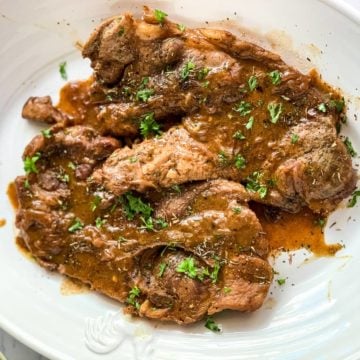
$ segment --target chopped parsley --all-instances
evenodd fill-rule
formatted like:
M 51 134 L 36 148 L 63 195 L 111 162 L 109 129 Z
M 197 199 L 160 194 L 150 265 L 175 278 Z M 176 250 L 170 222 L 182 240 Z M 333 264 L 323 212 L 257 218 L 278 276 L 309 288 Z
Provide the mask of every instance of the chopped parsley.
M 140 303 L 136 300 L 141 294 L 141 293 L 140 289 L 136 286 L 134 286 L 130 291 L 128 295 L 128 297 L 126 301 L 129 304 L 133 306 L 137 309 L 141 308 L 140 307 Z
M 171 189 L 177 193 L 180 194 L 181 193 L 181 189 L 179 185 L 176 184 L 176 185 L 171 186 Z
M 181 70 L 180 72 L 180 76 L 183 81 L 187 80 L 189 78 L 190 74 L 195 68 L 195 65 L 190 59 L 184 66 Z
M 124 35 L 125 31 L 125 29 L 122 25 L 119 29 L 118 33 L 118 37 L 119 35 L 120 37 Z
M 357 202 L 357 199 L 360 195 L 360 190 L 355 190 L 352 194 L 351 200 L 350 198 L 347 205 L 347 207 L 349 207 L 350 208 L 355 206 Z
M 343 97 L 341 100 L 335 100 L 333 99 L 329 101 L 328 105 L 331 109 L 335 108 L 336 111 L 340 113 L 342 112 L 345 106 L 345 101 Z
M 232 289 L 228 287 L 224 287 L 223 291 L 224 291 L 225 294 L 229 294 L 232 290 Z
M 246 129 L 249 130 L 253 127 L 254 121 L 254 117 L 252 116 L 251 115 L 246 125 L 245 126 Z
M 229 163 L 229 158 L 225 152 L 224 151 L 220 151 L 218 154 L 218 158 L 221 165 L 223 166 L 227 166 Z
M 24 161 L 24 169 L 26 173 L 27 174 L 34 173 L 38 173 L 38 170 L 36 166 L 36 162 L 41 158 L 41 154 L 38 152 L 33 156 L 31 157 L 27 156 Z
M 254 91 L 258 86 L 258 80 L 256 76 L 254 75 L 253 75 L 248 79 L 248 83 L 249 89 L 250 91 Z
M 144 77 L 141 82 L 139 87 L 140 89 L 144 89 L 145 87 L 149 82 L 149 77 Z
M 214 265 L 214 267 L 212 271 L 209 276 L 213 283 L 216 283 L 218 279 L 218 277 L 219 271 L 221 267 L 220 268 L 220 264 L 217 260 Z
M 95 221 L 95 224 L 98 229 L 99 229 L 105 224 L 107 220 L 105 219 L 100 218 L 102 217 L 97 217 Z
M 154 231 L 154 225 L 153 218 L 151 216 L 147 218 L 145 218 L 141 216 L 140 219 L 143 224 L 144 225 L 140 228 L 143 229 L 144 229 L 148 231 Z
M 326 105 L 325 103 L 322 103 L 318 105 L 317 108 L 318 110 L 324 113 L 326 113 L 327 110 Z
M 164 12 L 158 9 L 155 9 L 154 12 L 155 19 L 161 24 L 163 24 L 164 21 L 168 15 Z
M 97 208 L 101 202 L 102 198 L 98 195 L 95 195 L 95 196 L 92 202 L 91 203 L 91 211 L 94 212 Z
M 237 169 L 241 169 L 245 168 L 246 164 L 246 160 L 245 159 L 242 155 L 238 154 L 235 157 L 234 162 L 235 166 Z
M 66 61 L 59 63 L 59 71 L 60 75 L 63 80 L 68 80 L 67 69 L 67 63 Z
M 316 219 L 314 221 L 315 225 L 320 226 L 318 227 L 323 228 L 325 225 L 325 219 L 321 218 Z
M 221 330 L 221 329 L 218 324 L 214 321 L 212 317 L 208 316 L 207 318 L 204 326 L 208 329 L 214 332 L 220 332 Z
M 274 103 L 269 103 L 267 107 L 270 115 L 270 120 L 273 124 L 277 123 L 282 112 L 282 103 L 276 103 L 272 102 Z
M 134 196 L 131 192 L 127 192 L 129 193 L 126 193 L 122 196 L 120 201 L 122 202 L 124 211 L 128 220 L 133 220 L 135 216 L 135 215 L 140 214 L 146 219 L 150 217 L 153 211 L 153 210 L 149 204 L 144 203 L 141 199 L 141 198 Z
M 159 266 L 159 274 L 158 272 L 159 277 L 162 277 L 164 273 L 167 266 L 167 264 L 165 263 L 161 263 Z
M 291 144 L 295 144 L 297 143 L 299 139 L 299 135 L 295 134 L 292 134 L 291 137 Z
M 76 168 L 76 166 L 73 162 L 69 161 L 67 166 L 69 166 L 67 167 L 73 170 L 77 169 Z
M 204 80 L 206 76 L 207 76 L 210 71 L 210 69 L 206 67 L 203 68 L 198 71 L 197 78 L 199 81 Z
M 203 87 L 206 88 L 208 88 L 209 84 L 210 84 L 209 80 L 207 80 L 201 83 L 202 88 Z
M 132 163 L 136 163 L 138 160 L 139 159 L 135 156 L 131 156 L 130 158 L 129 156 L 129 162 Z
M 281 83 L 281 79 L 282 75 L 281 74 L 278 70 L 276 70 L 269 72 L 268 75 L 273 85 L 277 85 Z
M 239 140 L 244 140 L 245 138 L 245 137 L 240 130 L 239 130 L 235 132 L 233 136 L 234 139 Z
M 75 218 L 74 222 L 73 223 L 68 229 L 69 232 L 73 233 L 77 231 L 82 229 L 84 226 L 84 225 L 79 218 Z
M 177 266 L 176 271 L 180 273 L 184 273 L 189 277 L 192 279 L 194 279 L 197 275 L 198 270 L 195 265 L 194 260 L 194 258 L 190 257 L 188 257 L 181 261 L 181 263 Z
M 138 91 L 137 90 L 136 96 L 136 100 L 138 101 L 147 102 L 150 97 L 154 94 L 154 90 L 152 89 L 145 88 Z
M 245 101 L 241 101 L 233 110 L 237 112 L 242 116 L 244 116 L 248 115 L 252 111 L 252 107 L 251 103 Z
M 177 24 L 177 28 L 182 32 L 184 32 L 186 28 L 187 27 L 183 24 Z
M 344 141 L 344 143 L 346 147 L 348 152 L 351 156 L 351 157 L 355 157 L 357 154 L 357 153 L 353 147 L 353 146 L 349 138 L 347 136 Z
M 246 189 L 252 192 L 254 192 L 258 193 L 260 198 L 262 199 L 266 197 L 267 193 L 267 189 L 266 185 L 261 184 L 262 173 L 257 171 L 255 171 L 247 178 Z
M 28 179 L 26 179 L 24 183 L 24 187 L 27 189 L 30 189 L 30 184 Z
M 240 214 L 242 210 L 243 209 L 239 206 L 240 207 L 235 207 L 232 209 L 235 214 Z
M 166 219 L 160 218 L 156 218 L 154 221 L 157 226 L 161 228 L 159 229 L 163 229 L 168 227 L 168 223 L 164 220 Z
M 154 117 L 154 113 L 152 112 L 144 115 L 140 123 L 140 132 L 143 137 L 148 137 L 150 134 L 159 135 L 161 134 L 160 128 L 160 124 L 157 123 Z
M 61 182 L 65 183 L 69 183 L 70 179 L 69 175 L 65 173 L 60 173 L 62 174 L 58 174 L 57 177 Z
M 51 138 L 52 134 L 52 133 L 51 129 L 46 129 L 41 131 L 42 135 L 46 138 Z
M 279 278 L 278 280 L 277 278 L 277 283 L 281 286 L 285 284 L 286 280 L 285 278 Z

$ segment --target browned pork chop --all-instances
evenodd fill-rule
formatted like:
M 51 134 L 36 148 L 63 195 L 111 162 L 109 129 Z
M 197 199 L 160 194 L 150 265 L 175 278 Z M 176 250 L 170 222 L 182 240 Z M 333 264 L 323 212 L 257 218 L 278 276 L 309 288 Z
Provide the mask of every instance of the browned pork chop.
M 90 174 L 119 144 L 115 139 L 100 136 L 90 128 L 76 126 L 65 129 L 54 128 L 50 138 L 39 135 L 27 147 L 24 154 L 25 161 L 33 160 L 35 168 L 27 177 L 22 176 L 15 179 L 20 206 L 17 216 L 17 225 L 28 248 L 41 265 L 79 279 L 89 284 L 95 289 L 128 304 L 127 310 L 145 316 L 184 323 L 196 321 L 205 315 L 217 312 L 226 308 L 244 311 L 252 311 L 260 307 L 267 293 L 272 277 L 272 270 L 265 259 L 268 252 L 268 245 L 257 217 L 247 206 L 248 194 L 240 184 L 222 180 L 194 184 L 175 192 L 146 194 L 150 203 L 144 202 L 132 192 L 119 198 L 93 183 Z

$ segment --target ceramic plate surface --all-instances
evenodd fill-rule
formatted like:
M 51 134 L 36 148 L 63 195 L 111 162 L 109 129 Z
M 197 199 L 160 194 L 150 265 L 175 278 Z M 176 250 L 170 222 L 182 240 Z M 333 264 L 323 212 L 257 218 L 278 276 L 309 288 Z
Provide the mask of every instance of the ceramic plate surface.
M 336 225 L 325 229 L 327 242 L 341 242 L 346 246 L 334 258 L 315 258 L 305 251 L 297 251 L 290 265 L 286 254 L 276 260 L 274 267 L 288 281 L 281 287 L 274 285 L 264 306 L 254 314 L 227 312 L 214 317 L 224 330 L 220 335 L 209 332 L 201 323 L 187 328 L 139 320 L 130 320 L 122 315 L 121 305 L 98 294 L 90 292 L 71 296 L 62 296 L 60 289 L 62 278 L 43 269 L 20 253 L 15 246 L 14 214 L 5 194 L 8 184 L 19 174 L 23 173 L 21 155 L 25 145 L 42 127 L 21 119 L 21 107 L 29 96 L 50 94 L 56 102 L 58 90 L 64 83 L 58 72 L 59 62 L 67 61 L 70 80 L 85 78 L 91 73 L 88 61 L 82 59 L 74 43 L 86 39 L 92 29 L 101 19 L 128 10 L 140 15 L 143 2 L 94 0 L 81 1 L 65 0 L 9 1 L 1 0 L 0 5 L 0 217 L 6 219 L 6 226 L 0 228 L 0 326 L 26 344 L 51 359 L 103 360 L 114 359 L 179 359 L 184 360 L 241 359 L 360 359 L 360 211 L 358 206 L 348 210 L 345 203 L 331 217 L 329 224 L 336 221 Z M 166 11 L 175 21 L 191 26 L 215 26 L 229 29 L 241 36 L 244 27 L 250 29 L 252 34 L 258 34 L 260 44 L 281 54 L 287 62 L 305 71 L 315 66 L 328 82 L 343 89 L 348 101 L 349 122 L 344 131 L 360 154 L 360 127 L 354 114 L 359 113 L 360 95 L 360 15 L 340 2 L 313 0 L 296 1 L 280 0 L 204 0 L 150 1 L 146 4 Z M 355 157 L 354 162 L 357 167 L 359 159 Z

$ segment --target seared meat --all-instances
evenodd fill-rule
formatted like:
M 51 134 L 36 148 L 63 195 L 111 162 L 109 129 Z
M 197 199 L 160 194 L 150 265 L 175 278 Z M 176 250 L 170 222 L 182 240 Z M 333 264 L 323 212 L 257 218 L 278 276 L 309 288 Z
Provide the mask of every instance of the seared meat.
M 87 282 L 94 288 L 129 305 L 127 311 L 150 317 L 186 323 L 196 321 L 205 315 L 230 308 L 251 312 L 261 305 L 267 293 L 273 272 L 265 259 L 268 252 L 268 245 L 257 217 L 247 206 L 248 194 L 240 184 L 222 180 L 217 180 L 191 185 L 179 193 L 151 193 L 147 195 L 153 209 L 153 216 L 131 212 L 133 202 L 140 204 L 134 194 L 128 194 L 120 199 L 94 185 L 91 178 L 76 177 L 77 168 L 85 165 L 95 168 L 119 145 L 116 140 L 99 136 L 91 128 L 74 127 L 63 130 L 56 128 L 50 140 L 41 136 L 34 138 L 25 151 L 24 159 L 40 156 L 35 164 L 37 171 L 17 178 L 16 184 L 20 206 L 17 216 L 17 224 L 28 248 L 41 265 Z M 140 306 L 135 306 L 129 297 L 130 289 L 136 287 L 140 292 L 136 299 Z M 193 269 L 178 271 L 183 260 L 193 262 Z M 231 301 L 225 300 L 224 287 L 237 294 Z M 178 212 L 164 213 L 170 208 L 177 208 Z M 166 266 L 160 276 L 159 265 Z M 171 204 L 184 204 L 182 209 Z M 146 210 L 150 207 L 143 202 Z
M 214 148 L 213 140 L 209 143 L 197 141 L 183 128 L 172 128 L 161 137 L 147 140 L 130 148 L 120 148 L 110 156 L 102 167 L 95 172 L 93 177 L 96 182 L 103 185 L 109 190 L 118 195 L 130 190 L 135 190 L 141 192 L 151 189 L 167 188 L 190 181 L 223 178 L 247 182 L 255 171 L 259 176 L 254 181 L 265 185 L 268 192 L 265 196 L 257 191 L 249 191 L 252 199 L 291 211 L 298 211 L 305 205 L 316 211 L 329 211 L 335 208 L 339 201 L 350 194 L 356 185 L 356 175 L 352 167 L 351 160 L 344 145 L 338 138 L 331 117 L 319 117 L 315 120 L 304 120 L 290 130 L 276 142 L 271 143 L 271 150 L 265 159 L 255 157 L 252 163 L 241 169 L 236 167 L 236 155 L 224 160 L 219 152 L 210 151 Z M 228 147 L 227 154 L 236 154 L 236 143 L 233 149 Z M 291 140 L 294 135 L 299 137 L 294 145 Z M 273 179 L 271 186 L 266 185 Z
M 269 251 L 268 240 L 256 215 L 247 205 L 252 200 L 295 212 L 306 206 L 316 212 L 327 213 L 354 190 L 356 178 L 349 155 L 336 130 L 344 116 L 344 101 L 327 86 L 285 64 L 279 56 L 221 30 L 185 29 L 165 19 L 160 20 L 146 6 L 143 19 L 138 21 L 128 14 L 108 19 L 97 28 L 83 48 L 83 56 L 90 59 L 95 75 L 88 80 L 68 83 L 61 91 L 59 105 L 53 106 L 50 97 L 30 98 L 24 106 L 22 116 L 28 119 L 55 124 L 49 131 L 34 138 L 26 148 L 23 156 L 26 175 L 15 179 L 20 206 L 15 222 L 30 252 L 41 265 L 87 283 L 93 288 L 126 304 L 126 312 L 157 319 L 189 323 L 225 309 L 253 311 L 262 305 L 273 277 L 272 269 L 266 259 Z
M 66 118 L 66 116 L 56 108 L 53 105 L 50 96 L 45 96 L 43 97 L 30 97 L 24 105 L 22 112 L 22 117 L 26 119 L 31 120 L 45 122 L 51 124 L 64 121 Z

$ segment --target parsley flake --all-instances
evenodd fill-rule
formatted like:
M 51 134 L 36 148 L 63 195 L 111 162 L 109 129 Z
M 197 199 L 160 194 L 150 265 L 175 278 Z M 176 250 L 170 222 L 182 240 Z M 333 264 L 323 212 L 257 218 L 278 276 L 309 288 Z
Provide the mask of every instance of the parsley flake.
M 241 101 L 233 110 L 237 112 L 242 116 L 244 116 L 248 115 L 252 111 L 252 107 L 251 103 L 245 101 Z
M 24 170 L 26 174 L 34 173 L 38 173 L 38 170 L 36 166 L 36 162 L 41 158 L 41 154 L 38 152 L 33 156 L 31 157 L 27 156 L 24 161 Z
M 347 136 L 344 141 L 343 141 L 347 149 L 347 150 L 351 157 L 355 157 L 357 154 L 357 153 L 354 148 L 349 138 Z
M 324 113 L 326 113 L 327 110 L 326 105 L 325 103 L 322 103 L 318 105 L 317 108 L 318 110 Z
M 197 270 L 199 270 L 195 267 L 194 258 L 190 257 L 188 257 L 181 261 L 181 263 L 177 266 L 176 271 L 180 273 L 184 273 L 189 277 L 193 279 L 197 276 Z
M 187 80 L 195 68 L 195 65 L 190 59 L 183 67 L 180 72 L 180 76 L 182 80 L 183 81 Z
M 355 206 L 357 202 L 357 199 L 360 195 L 360 190 L 355 190 L 352 194 L 351 200 L 350 198 L 347 205 L 347 207 L 351 208 Z
M 204 326 L 208 329 L 214 332 L 220 332 L 221 330 L 221 329 L 218 324 L 214 321 L 212 317 L 208 316 L 210 317 L 207 317 L 206 321 Z
M 235 166 L 237 169 L 241 169 L 245 168 L 246 164 L 246 160 L 245 159 L 242 155 L 238 154 L 235 157 L 234 161 L 235 165 Z
M 60 75 L 63 80 L 68 80 L 67 69 L 67 62 L 65 61 L 59 64 L 59 71 Z
M 138 101 L 147 102 L 149 98 L 153 95 L 154 95 L 154 90 L 152 89 L 145 88 L 138 91 L 137 90 L 136 96 L 136 100 Z
M 254 91 L 258 86 L 258 80 L 256 76 L 254 75 L 253 75 L 248 79 L 248 83 L 249 89 L 250 91 Z
M 157 123 L 154 117 L 154 113 L 152 112 L 144 115 L 140 123 L 140 132 L 143 137 L 148 137 L 150 134 L 159 135 L 161 134 L 160 128 L 160 124 Z
M 261 184 L 262 173 L 257 171 L 255 171 L 247 178 L 246 189 L 252 192 L 256 192 L 258 193 L 260 198 L 262 199 L 266 197 L 267 193 L 267 189 L 266 185 Z
M 278 70 L 275 70 L 270 72 L 269 71 L 268 75 L 273 85 L 277 85 L 281 83 L 281 79 L 282 75 Z
M 162 277 L 164 273 L 167 266 L 167 264 L 165 263 L 161 263 L 159 266 L 159 274 L 158 272 L 159 277 Z
M 242 134 L 243 133 L 239 130 L 235 132 L 233 136 L 234 139 L 239 140 L 244 140 L 246 137 Z
M 251 115 L 246 125 L 245 126 L 246 129 L 249 130 L 253 127 L 254 121 L 254 117 L 252 116 Z
M 279 278 L 278 280 L 277 278 L 277 283 L 281 286 L 285 284 L 286 280 L 285 278 Z
M 295 134 L 292 134 L 291 137 L 291 144 L 295 144 L 297 143 L 299 139 L 299 135 Z
M 269 103 L 267 107 L 271 118 L 270 120 L 273 124 L 277 123 L 282 112 L 282 103 Z
M 73 223 L 68 229 L 69 232 L 72 233 L 77 232 L 75 231 L 81 230 L 84 226 L 84 225 L 79 218 L 76 218 Z
M 158 9 L 155 9 L 154 12 L 155 19 L 161 24 L 165 23 L 164 22 L 164 21 L 168 15 L 164 12 Z
M 51 129 L 46 129 L 41 131 L 42 135 L 46 138 L 51 138 L 52 134 L 52 133 Z
M 140 307 L 140 303 L 136 300 L 141 294 L 141 293 L 140 289 L 136 286 L 134 286 L 130 291 L 128 295 L 128 297 L 126 301 L 128 304 L 133 306 L 137 309 L 141 308 Z

